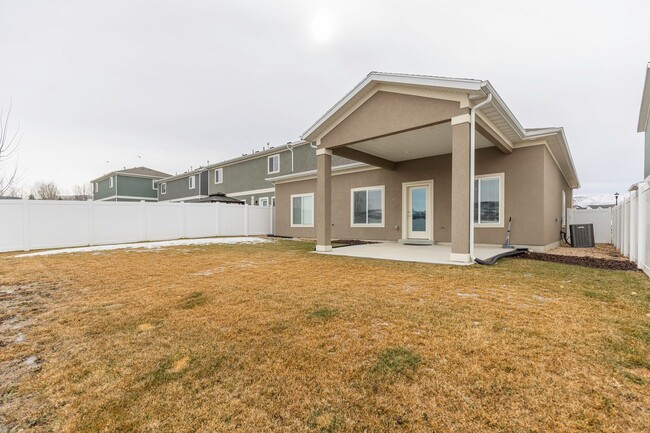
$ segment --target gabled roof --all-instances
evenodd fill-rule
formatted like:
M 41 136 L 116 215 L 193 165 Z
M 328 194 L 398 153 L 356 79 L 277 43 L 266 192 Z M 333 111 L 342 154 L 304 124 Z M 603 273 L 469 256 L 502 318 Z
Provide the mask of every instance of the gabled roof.
M 478 110 L 485 116 L 514 144 L 525 144 L 533 140 L 542 139 L 547 142 L 550 151 L 567 181 L 574 189 L 580 186 L 576 170 L 567 143 L 563 128 L 547 128 L 525 129 L 520 123 L 493 87 L 489 81 L 462 78 L 464 79 L 434 76 L 376 72 L 371 72 L 359 83 L 300 136 L 303 140 L 312 141 L 321 134 L 336 120 L 337 116 L 355 104 L 363 100 L 378 84 L 392 84 L 432 88 L 456 94 L 461 93 L 469 95 L 470 100 L 481 100 L 492 94 L 492 102 Z
M 166 173 L 151 169 L 147 167 L 142 166 L 140 167 L 134 167 L 126 169 L 113 171 L 102 176 L 92 180 L 91 182 L 101 180 L 112 175 L 119 174 L 136 177 L 143 177 L 155 179 L 169 177 L 170 175 Z
M 303 145 L 308 144 L 306 141 L 300 140 L 301 141 L 290 142 L 279 146 L 271 147 L 267 149 L 255 152 L 238 157 L 227 160 L 222 161 L 208 165 L 206 168 L 209 169 L 217 168 L 260 157 L 267 155 L 270 155 Z
M 638 123 L 637 132 L 642 132 L 646 131 L 647 125 L 649 121 L 650 113 L 650 63 L 648 63 L 646 73 L 643 93 L 642 98 L 639 118 Z

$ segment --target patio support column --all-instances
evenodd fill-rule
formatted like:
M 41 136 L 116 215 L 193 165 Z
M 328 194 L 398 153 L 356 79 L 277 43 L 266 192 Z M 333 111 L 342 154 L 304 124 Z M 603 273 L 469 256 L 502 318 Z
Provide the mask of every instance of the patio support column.
M 316 215 L 315 221 L 317 238 L 316 251 L 325 252 L 332 250 L 331 241 L 331 166 L 332 150 L 320 148 L 316 150 L 317 160 L 317 181 L 315 211 Z
M 451 237 L 452 249 L 449 261 L 456 262 L 468 263 L 471 261 L 470 254 L 470 235 L 469 230 L 470 202 L 470 118 L 469 114 L 464 114 L 452 118 L 452 166 L 451 181 L 452 185 L 451 206 Z

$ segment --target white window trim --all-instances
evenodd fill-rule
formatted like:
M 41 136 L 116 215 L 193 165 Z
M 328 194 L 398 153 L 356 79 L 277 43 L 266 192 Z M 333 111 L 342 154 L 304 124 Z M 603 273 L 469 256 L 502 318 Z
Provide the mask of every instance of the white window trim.
M 272 196 L 270 201 L 271 205 L 271 207 L 275 207 L 276 203 L 276 199 L 275 196 Z
M 109 176 L 109 189 L 114 187 L 114 179 L 112 175 L 110 178 Z
M 315 210 L 316 204 L 314 198 L 314 193 L 303 193 L 301 194 L 294 194 L 290 196 L 290 217 L 291 227 L 314 227 L 315 214 Z M 293 213 L 293 199 L 299 197 L 308 197 L 312 197 L 313 208 L 312 211 L 312 224 L 294 224 Z
M 258 202 L 259 204 L 259 206 L 268 207 L 269 207 L 269 198 L 267 197 L 260 197 Z M 261 204 L 264 202 L 266 204 Z
M 495 173 L 480 175 L 475 175 L 475 180 L 490 178 L 499 178 L 499 223 L 483 223 L 479 222 L 474 224 L 475 228 L 504 228 L 504 211 L 505 203 L 504 199 L 505 181 L 505 173 L 501 172 L 502 173 Z M 475 191 L 475 196 L 479 202 L 479 213 L 480 211 L 480 197 L 479 193 L 480 187 Z M 473 202 L 471 205 L 473 206 Z M 480 214 L 479 217 L 480 220 Z
M 351 227 L 379 227 L 377 228 L 385 227 L 385 210 L 386 206 L 385 201 L 385 185 L 378 185 L 374 186 L 355 188 L 351 189 L 350 198 L 351 198 L 350 205 L 350 221 Z M 376 189 L 381 189 L 382 211 L 382 219 L 381 223 L 354 223 L 354 193 L 360 191 L 378 190 Z M 368 203 L 366 199 L 366 206 Z M 366 211 L 367 214 L 367 208 Z
M 166 194 L 166 183 L 161 183 L 160 186 L 160 194 L 162 195 Z
M 214 184 L 222 184 L 223 182 L 223 168 L 219 168 L 214 170 Z M 219 181 L 217 181 L 217 173 L 219 173 Z
M 158 190 L 158 188 L 156 184 L 156 180 L 154 179 L 152 179 L 152 189 L 154 190 Z
M 272 174 L 279 173 L 280 171 L 280 154 L 273 154 L 275 155 L 268 156 L 267 159 L 267 174 Z M 277 156 L 277 170 L 275 171 L 269 171 L 269 160 L 276 158 Z
M 98 189 L 99 184 L 98 182 L 94 182 L 94 192 L 97 193 L 99 188 Z
M 188 179 L 188 189 L 190 189 L 191 190 L 196 188 L 196 180 L 195 176 L 190 176 Z

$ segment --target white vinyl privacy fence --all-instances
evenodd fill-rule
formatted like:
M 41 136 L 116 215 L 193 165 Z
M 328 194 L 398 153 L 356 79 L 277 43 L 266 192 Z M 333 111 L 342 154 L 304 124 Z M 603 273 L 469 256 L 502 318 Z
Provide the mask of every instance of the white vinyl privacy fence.
M 100 245 L 146 241 L 153 241 L 220 236 L 239 236 L 273 234 L 274 209 L 270 207 L 212 203 L 176 203 L 76 201 L 0 200 L 0 252 L 67 247 Z
M 650 185 L 644 181 L 635 186 L 635 189 L 630 192 L 629 196 L 624 197 L 620 204 L 613 208 L 613 242 L 620 252 L 638 265 L 639 269 L 641 269 L 650 276 L 650 232 L 647 228 L 650 216 Z
M 605 209 L 567 209 L 567 221 L 569 225 L 576 224 L 593 224 L 595 243 L 612 243 L 612 211 L 609 207 Z

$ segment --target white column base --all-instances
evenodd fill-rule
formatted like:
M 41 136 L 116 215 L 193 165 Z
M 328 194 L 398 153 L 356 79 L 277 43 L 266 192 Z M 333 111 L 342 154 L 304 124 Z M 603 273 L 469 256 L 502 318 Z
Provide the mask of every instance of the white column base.
M 328 252 L 332 251 L 332 246 L 330 245 L 316 245 L 316 252 Z
M 471 262 L 471 258 L 470 254 L 458 253 L 450 253 L 450 260 L 451 262 L 460 263 L 469 263 Z

